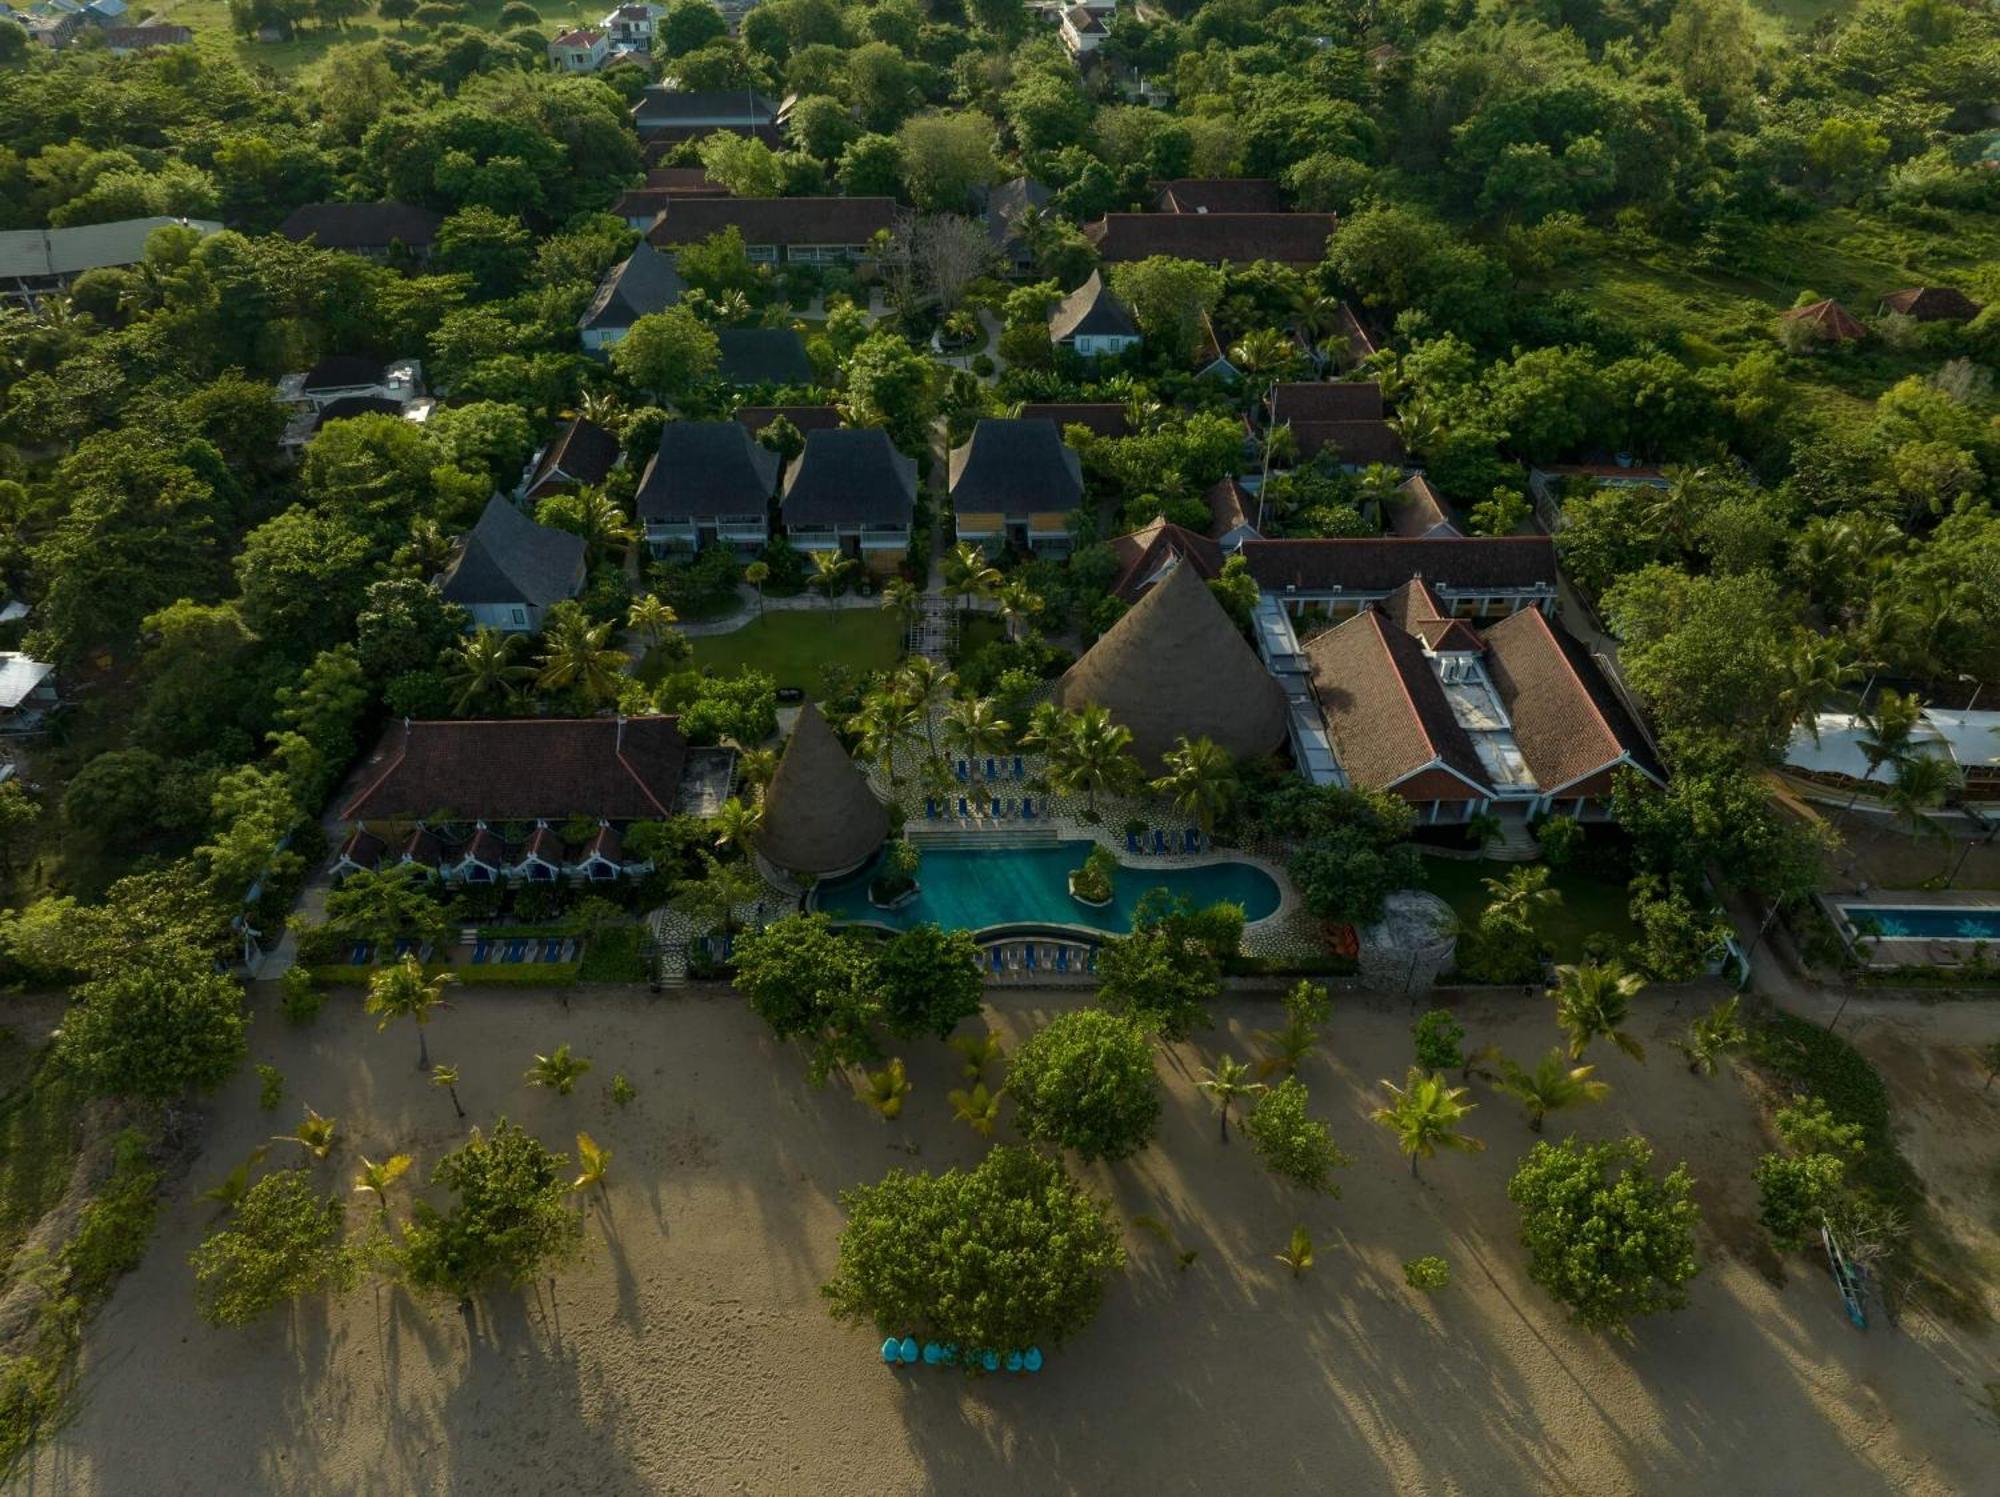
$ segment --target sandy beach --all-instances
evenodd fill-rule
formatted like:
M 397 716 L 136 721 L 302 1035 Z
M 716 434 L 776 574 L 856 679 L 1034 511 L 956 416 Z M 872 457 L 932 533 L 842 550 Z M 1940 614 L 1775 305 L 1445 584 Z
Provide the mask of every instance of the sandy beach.
M 1126 1221 L 1150 1213 L 1200 1256 L 1185 1273 L 1147 1232 L 1127 1230 L 1132 1262 L 1098 1319 L 1033 1378 L 985 1379 L 881 1366 L 874 1331 L 833 1322 L 816 1292 L 834 1262 L 840 1190 L 897 1166 L 971 1162 L 986 1145 L 948 1111 L 958 1058 L 936 1043 L 905 1050 L 916 1089 L 902 1120 L 884 1125 L 835 1084 L 819 1092 L 732 994 L 584 991 L 567 1013 L 549 994 L 464 993 L 430 1027 L 432 1057 L 458 1065 L 473 1122 L 508 1115 L 566 1151 L 581 1127 L 614 1151 L 607 1198 L 591 1208 L 589 1260 L 528 1294 L 495 1296 L 474 1311 L 376 1284 L 236 1332 L 208 1329 L 194 1314 L 187 1257 L 218 1209 L 196 1195 L 309 1104 L 340 1121 L 344 1137 L 319 1179 L 345 1193 L 359 1154 L 416 1153 L 416 1181 L 463 1135 L 448 1100 L 419 1074 L 408 1028 L 378 1034 L 349 993 L 300 1030 L 261 1010 L 251 1054 L 287 1076 L 285 1105 L 264 1114 L 248 1067 L 213 1103 L 199 1159 L 167 1192 L 153 1249 L 89 1329 L 75 1419 L 47 1437 L 8 1490 L 52 1497 L 210 1497 L 214 1494 L 1038 1493 L 1671 1493 L 1960 1494 L 1988 1488 L 2000 1434 L 1991 1399 L 1996 1340 L 1913 1316 L 1863 1334 L 1849 1327 L 1825 1276 L 1797 1258 L 1782 1289 L 1761 1273 L 1750 1166 L 1766 1145 L 1748 1086 L 1733 1074 L 1694 1079 L 1664 1042 L 1688 1017 L 1654 1001 L 1639 1025 L 1650 1063 L 1599 1056 L 1609 1102 L 1550 1121 L 1551 1136 L 1644 1133 L 1663 1167 L 1686 1157 L 1699 1180 L 1704 1268 L 1686 1311 L 1639 1325 L 1632 1345 L 1574 1331 L 1525 1274 L 1504 1183 L 1533 1138 L 1514 1105 L 1476 1086 L 1485 1155 L 1440 1158 L 1418 1183 L 1369 1113 L 1380 1079 L 1407 1066 L 1409 1011 L 1400 1003 L 1345 997 L 1304 1079 L 1354 1162 L 1338 1200 L 1309 1198 L 1273 1181 L 1241 1139 L 1223 1147 L 1192 1075 L 1219 1053 L 1247 1054 L 1272 1005 L 1225 1003 L 1213 1031 L 1161 1057 L 1168 1099 L 1156 1144 L 1125 1165 L 1081 1172 Z M 1459 1010 L 1472 1037 L 1529 1060 L 1555 1041 L 1547 1011 L 1510 996 Z M 596 1064 L 572 1098 L 551 1097 L 519 1080 L 533 1054 L 565 1040 Z M 1011 1039 L 1078 997 L 1014 993 L 995 997 L 991 1021 Z M 1450 1261 L 1453 1284 L 1429 1297 L 1405 1287 L 1401 1262 L 1431 1252 Z M 1298 1281 L 1272 1257 L 1302 1221 L 1320 1241 L 1318 1268 Z M 615 1070 L 639 1091 L 622 1111 L 605 1096 Z

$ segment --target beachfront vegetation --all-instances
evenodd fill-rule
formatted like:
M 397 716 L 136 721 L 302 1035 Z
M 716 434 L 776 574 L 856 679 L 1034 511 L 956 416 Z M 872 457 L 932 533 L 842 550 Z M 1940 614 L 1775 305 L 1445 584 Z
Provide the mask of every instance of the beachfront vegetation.
M 582 1248 L 582 1219 L 569 1202 L 568 1157 L 545 1149 L 537 1140 L 503 1118 L 486 1135 L 474 1127 L 469 1142 L 438 1160 L 431 1182 L 452 1194 L 453 1204 L 442 1211 L 419 1198 L 403 1234 L 400 1257 L 405 1278 L 414 1286 L 464 1298 L 499 1285 L 521 1288 L 552 1268 L 572 1259 Z
M 1276 1175 L 1303 1188 L 1333 1196 L 1340 1194 L 1332 1172 L 1354 1161 L 1334 1143 L 1329 1125 L 1309 1116 L 1307 1088 L 1295 1075 L 1289 1077 L 1260 1096 L 1244 1120 L 1243 1129 L 1263 1163 Z
M 1144 1147 L 1152 1137 L 1161 1110 L 1160 1091 L 1147 1032 L 1135 1020 L 1090 1007 L 1057 1016 L 1022 1044 L 1009 1062 L 1005 1091 L 1015 1104 L 1015 1125 L 1024 1137 L 1075 1150 L 1085 1161 L 1124 1159 Z
M 359 1268 L 342 1235 L 343 1204 L 337 1195 L 321 1193 L 307 1169 L 281 1169 L 262 1176 L 236 1199 L 226 1225 L 210 1233 L 192 1256 L 196 1303 L 204 1319 L 218 1326 L 243 1326 L 304 1295 L 351 1285 Z

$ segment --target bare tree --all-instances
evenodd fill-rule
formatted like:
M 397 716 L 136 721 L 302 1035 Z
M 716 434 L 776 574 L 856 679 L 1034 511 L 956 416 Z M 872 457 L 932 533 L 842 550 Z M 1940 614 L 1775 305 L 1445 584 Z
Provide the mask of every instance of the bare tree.
M 883 263 L 893 287 L 900 288 L 899 305 L 910 290 L 927 299 L 934 298 L 944 313 L 957 309 L 968 286 L 991 267 L 997 252 L 985 226 L 976 220 L 957 214 L 914 215 L 898 214 Z

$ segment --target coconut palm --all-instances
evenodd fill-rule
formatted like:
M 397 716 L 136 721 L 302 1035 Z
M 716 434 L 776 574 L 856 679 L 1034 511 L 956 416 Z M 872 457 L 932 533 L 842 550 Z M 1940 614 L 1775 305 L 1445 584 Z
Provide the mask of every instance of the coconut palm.
M 956 676 L 937 661 L 925 656 L 912 656 L 901 663 L 893 677 L 892 688 L 921 714 L 928 747 L 932 758 L 938 756 L 934 722 L 935 708 L 950 700 L 958 682 Z
M 944 737 L 947 747 L 967 758 L 976 777 L 983 757 L 1003 752 L 1010 743 L 1010 725 L 997 715 L 997 702 L 990 697 L 956 699 L 947 706 L 944 715 Z
M 1409 453 L 1420 456 L 1429 451 L 1446 434 L 1441 412 L 1435 402 L 1424 396 L 1402 401 L 1396 413 L 1389 418 L 1387 423 Z
M 1633 1059 L 1643 1061 L 1645 1052 L 1638 1040 L 1621 1028 L 1627 1017 L 1632 999 L 1646 986 L 1643 977 L 1625 971 L 1617 961 L 1602 964 L 1558 965 L 1554 990 L 1557 1022 L 1569 1038 L 1568 1052 L 1571 1059 L 1579 1059 L 1590 1041 L 1603 1037 Z
M 922 610 L 922 592 L 913 582 L 901 577 L 894 577 L 884 583 L 879 606 L 895 615 L 903 635 L 907 640 Z
M 1892 690 L 1883 690 L 1872 709 L 1864 708 L 1857 716 L 1859 731 L 1855 745 L 1866 761 L 1867 768 L 1844 810 L 1851 811 L 1862 793 L 1862 789 L 1884 764 L 1892 764 L 1909 756 L 1912 739 L 1923 709 L 1923 703 L 1914 693 L 1900 694 Z
M 1001 586 L 996 595 L 998 607 L 1010 640 L 1019 638 L 1033 619 L 1043 611 L 1045 601 L 1021 580 L 1013 579 Z
M 732 796 L 719 805 L 711 823 L 717 848 L 732 847 L 739 852 L 748 852 L 762 827 L 763 809 L 761 803 L 748 803 Z
M 1952 844 L 1949 831 L 1929 814 L 1962 787 L 1962 775 L 1955 763 L 1937 754 L 1915 753 L 1897 763 L 1894 778 L 1883 794 L 1885 802 L 1909 830 L 1913 838 L 1929 833 L 1939 839 L 1945 847 L 1948 866 Z
M 894 766 L 896 752 L 906 745 L 915 743 L 924 724 L 920 710 L 892 688 L 872 693 L 864 699 L 861 711 L 848 721 L 848 729 L 858 736 L 861 755 L 877 764 L 892 785 L 897 783 Z
M 809 553 L 813 568 L 810 584 L 820 589 L 830 609 L 832 600 L 840 586 L 859 565 L 858 560 L 835 550 L 816 550 Z
M 1294 1278 L 1298 1278 L 1313 1267 L 1315 1262 L 1315 1245 L 1311 1234 L 1305 1224 L 1295 1225 L 1285 1249 L 1274 1255 L 1276 1260 L 1286 1265 L 1291 1271 Z
M 1593 1067 L 1589 1065 L 1572 1065 L 1560 1048 L 1550 1050 L 1530 1071 L 1510 1059 L 1503 1059 L 1501 1076 L 1496 1085 L 1499 1090 L 1521 1102 L 1526 1110 L 1530 1128 L 1541 1133 L 1547 1113 L 1588 1102 L 1601 1101 L 1610 1091 L 1609 1085 L 1592 1079 Z
M 1261 1030 L 1253 1032 L 1253 1037 L 1267 1047 L 1268 1053 L 1260 1057 L 1256 1063 L 1258 1075 L 1265 1077 L 1294 1075 L 1300 1065 L 1318 1043 L 1318 1028 L 1300 1015 L 1294 1015 L 1278 1030 Z
M 955 1035 L 949 1041 L 950 1046 L 960 1054 L 964 1062 L 962 1070 L 965 1079 L 970 1082 L 981 1082 L 988 1066 L 997 1063 L 1004 1054 L 1000 1036 L 991 1030 L 977 1035 Z
M 616 391 L 608 390 L 584 391 L 579 400 L 579 414 L 595 425 L 608 428 L 616 422 L 621 406 L 620 396 Z
M 1722 1055 L 1741 1048 L 1748 1042 L 1748 1031 L 1738 1018 L 1739 997 L 1732 995 L 1691 1020 L 1685 1038 L 1673 1042 L 1688 1060 L 1690 1073 L 1697 1075 L 1713 1075 Z
M 353 1189 L 357 1193 L 371 1193 L 376 1197 L 380 1210 L 387 1212 L 387 1191 L 412 1165 L 412 1155 L 396 1154 L 379 1163 L 360 1157 L 361 1171 L 356 1177 Z
M 458 1118 L 462 1120 L 467 1115 L 456 1093 L 456 1087 L 460 1080 L 460 1073 L 457 1067 L 445 1064 L 438 1064 L 431 1068 L 431 1084 L 446 1091 L 451 1100 Z
M 379 1018 L 378 1030 L 385 1030 L 394 1020 L 408 1018 L 415 1025 L 419 1040 L 418 1069 L 430 1069 L 425 1028 L 433 1010 L 444 1002 L 444 988 L 456 980 L 449 972 L 442 972 L 434 977 L 427 977 L 420 961 L 413 955 L 371 973 L 365 1011 Z
M 453 535 L 433 519 L 422 518 L 413 522 L 404 544 L 396 550 L 394 561 L 419 578 L 435 578 L 449 568 L 456 547 Z
M 777 751 L 769 748 L 746 747 L 737 745 L 737 777 L 740 783 L 751 788 L 759 800 L 775 775 L 778 759 Z
M 1450 1086 L 1443 1076 L 1412 1066 L 1402 1088 L 1385 1079 L 1381 1083 L 1392 1100 L 1372 1113 L 1373 1119 L 1395 1133 L 1400 1148 L 1410 1159 L 1413 1177 L 1419 1176 L 1419 1160 L 1433 1158 L 1440 1149 L 1468 1152 L 1483 1151 L 1484 1142 L 1459 1130 L 1464 1118 L 1477 1104 L 1464 1101 L 1470 1089 Z
M 1162 755 L 1167 772 L 1150 783 L 1154 791 L 1171 796 L 1177 813 L 1194 818 L 1205 842 L 1212 840 L 1216 819 L 1234 803 L 1241 785 L 1230 753 L 1205 736 L 1191 741 L 1184 735 L 1178 739 L 1178 746 Z
M 966 1123 L 982 1137 L 991 1137 L 997 1125 L 1000 1102 L 999 1090 L 992 1090 L 982 1081 L 978 1081 L 969 1089 L 954 1089 L 946 1096 L 953 1109 L 955 1118 Z
M 1086 795 L 1086 815 L 1095 818 L 1097 794 L 1122 792 L 1137 783 L 1141 772 L 1131 750 L 1132 736 L 1130 730 L 1114 722 L 1105 707 L 1090 706 L 1071 717 L 1067 730 L 1050 753 L 1050 775 L 1066 790 L 1082 789 Z
M 535 1054 L 534 1063 L 523 1076 L 529 1085 L 553 1091 L 562 1097 L 572 1094 L 577 1081 L 592 1068 L 592 1062 L 586 1058 L 574 1056 L 568 1043 L 563 1043 L 547 1055 Z
M 1034 705 L 1030 710 L 1027 722 L 1018 736 L 1021 747 L 1037 750 L 1052 755 L 1071 729 L 1071 716 L 1054 702 L 1044 701 Z
M 642 638 L 650 648 L 657 649 L 678 621 L 678 615 L 675 609 L 654 594 L 647 594 L 635 600 L 630 607 L 627 617 L 627 627 Z
M 960 541 L 944 562 L 945 594 L 961 598 L 962 609 L 976 599 L 983 599 L 993 594 L 1002 583 L 1002 574 L 988 562 L 982 549 L 973 543 Z
M 1265 1084 L 1251 1079 L 1252 1070 L 1249 1064 L 1224 1055 L 1197 1080 L 1197 1087 L 1208 1095 L 1219 1116 L 1221 1141 L 1227 1144 L 1229 1116 L 1231 1105 L 1267 1090 Z
M 744 569 L 743 579 L 755 589 L 757 600 L 757 609 L 760 617 L 764 607 L 764 587 L 771 575 L 771 569 L 768 563 L 761 560 L 751 561 Z
M 610 1150 L 600 1146 L 586 1131 L 576 1134 L 577 1154 L 580 1170 L 570 1186 L 574 1191 L 583 1192 L 595 1187 L 601 1192 L 612 1154 Z
M 1550 870 L 1541 864 L 1514 868 L 1501 878 L 1486 878 L 1481 881 L 1492 902 L 1491 908 L 1500 916 L 1534 927 L 1537 916 L 1561 907 L 1561 893 L 1549 886 Z
M 307 1105 L 305 1118 L 293 1133 L 274 1136 L 274 1141 L 297 1143 L 317 1159 L 325 1159 L 331 1151 L 337 1131 L 337 1122 L 319 1114 Z
M 591 705 L 616 698 L 630 657 L 610 644 L 612 623 L 593 624 L 580 610 L 566 610 L 558 616 L 554 625 L 545 633 L 537 684 L 547 690 L 575 689 Z
M 205 1189 L 198 1194 L 200 1199 L 216 1202 L 226 1211 L 235 1209 L 249 1189 L 251 1170 L 261 1164 L 268 1152 L 268 1145 L 257 1145 L 245 1159 L 232 1169 L 215 1185 Z
M 535 668 L 518 661 L 523 639 L 518 635 L 504 635 L 484 625 L 462 640 L 450 653 L 445 670 L 446 684 L 454 691 L 453 711 L 463 715 L 477 703 L 497 697 L 509 700 L 518 694 L 523 684 L 535 677 Z
M 1800 630 L 1782 661 L 1783 680 L 1778 693 L 1778 710 L 1786 729 L 1804 725 L 1816 746 L 1820 743 L 1819 712 L 1845 698 L 1847 686 L 1862 673 L 1859 663 L 1853 659 L 1851 647 L 1842 636 Z
M 607 552 L 622 549 L 637 540 L 637 532 L 623 510 L 602 489 L 587 486 L 578 489 L 572 497 L 574 508 L 574 532 L 584 540 L 587 558 L 593 563 Z
M 899 1116 L 912 1087 L 907 1077 L 904 1063 L 900 1057 L 892 1057 L 880 1071 L 865 1074 L 855 1088 L 857 1098 L 887 1122 Z

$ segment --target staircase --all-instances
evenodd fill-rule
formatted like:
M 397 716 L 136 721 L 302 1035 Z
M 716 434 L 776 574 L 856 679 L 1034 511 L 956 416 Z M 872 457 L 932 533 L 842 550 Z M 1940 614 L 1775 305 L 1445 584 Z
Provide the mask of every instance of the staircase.
M 964 826 L 955 822 L 933 823 L 906 823 L 904 835 L 914 845 L 922 849 L 963 848 L 990 850 L 1012 847 L 1054 845 L 1062 839 L 1053 825 L 1028 826 L 1014 824 L 999 828 L 980 828 Z
M 1495 860 L 1524 862 L 1533 861 L 1541 856 L 1539 845 L 1525 821 L 1503 818 L 1501 835 L 1484 849 L 1484 856 Z

